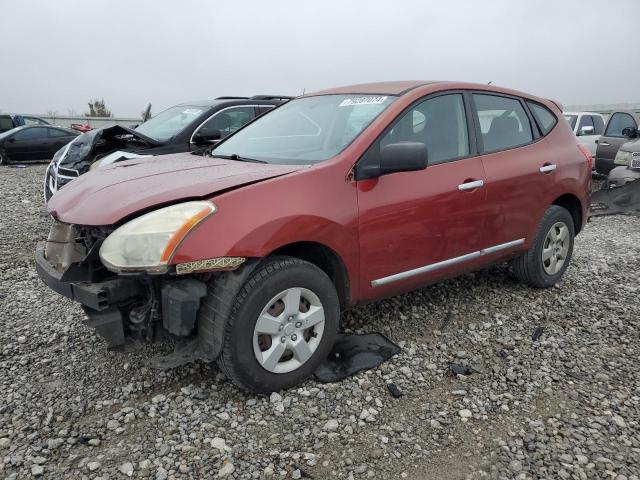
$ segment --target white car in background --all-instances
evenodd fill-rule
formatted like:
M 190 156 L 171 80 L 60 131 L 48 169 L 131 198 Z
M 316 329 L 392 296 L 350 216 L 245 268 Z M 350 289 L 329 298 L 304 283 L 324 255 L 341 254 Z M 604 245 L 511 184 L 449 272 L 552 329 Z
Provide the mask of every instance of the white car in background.
M 586 112 L 564 112 L 563 114 L 577 138 L 578 143 L 586 146 L 595 158 L 597 146 L 596 142 L 603 133 L 605 123 L 604 118 L 600 113 Z

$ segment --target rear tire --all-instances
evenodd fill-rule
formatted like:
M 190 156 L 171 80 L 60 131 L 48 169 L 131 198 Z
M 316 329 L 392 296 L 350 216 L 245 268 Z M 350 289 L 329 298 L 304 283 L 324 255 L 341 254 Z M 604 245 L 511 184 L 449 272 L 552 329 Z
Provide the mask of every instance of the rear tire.
M 575 230 L 572 216 L 565 208 L 553 205 L 545 211 L 535 236 L 533 244 L 528 251 L 512 261 L 513 272 L 520 282 L 535 288 L 549 288 L 558 282 L 568 267 L 572 256 L 575 234 Z
M 324 272 L 311 263 L 290 257 L 273 257 L 258 267 L 245 282 L 233 300 L 229 315 L 224 319 L 217 319 L 225 321 L 222 352 L 217 361 L 222 371 L 240 388 L 255 393 L 268 393 L 288 388 L 301 383 L 313 374 L 321 362 L 325 360 L 334 344 L 339 322 L 340 309 L 338 295 L 332 282 Z
M 8 164 L 8 159 L 5 152 L 1 150 L 0 151 L 0 166 L 3 166 Z

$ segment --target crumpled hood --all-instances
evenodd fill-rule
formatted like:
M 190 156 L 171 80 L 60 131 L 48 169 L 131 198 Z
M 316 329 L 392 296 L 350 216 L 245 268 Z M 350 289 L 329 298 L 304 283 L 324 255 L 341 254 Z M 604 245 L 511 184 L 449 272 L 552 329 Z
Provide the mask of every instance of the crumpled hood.
M 91 171 L 75 180 L 56 193 L 46 205 L 52 216 L 62 222 L 81 225 L 98 226 L 112 225 L 137 212 L 181 200 L 210 197 L 217 192 L 287 174 L 306 167 L 297 165 L 276 165 L 227 160 L 183 153 L 129 160 Z

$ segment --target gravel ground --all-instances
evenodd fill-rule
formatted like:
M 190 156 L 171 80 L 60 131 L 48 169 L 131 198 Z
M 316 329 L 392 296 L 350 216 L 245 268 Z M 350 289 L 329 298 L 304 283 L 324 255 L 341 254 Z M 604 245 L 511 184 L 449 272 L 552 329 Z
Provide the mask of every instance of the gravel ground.
M 381 331 L 403 347 L 403 353 L 380 367 L 337 384 L 306 383 L 300 388 L 260 398 L 236 390 L 214 366 L 200 363 L 163 373 L 146 368 L 146 359 L 169 346 L 155 346 L 130 354 L 108 352 L 99 338 L 82 323 L 82 309 L 46 288 L 37 278 L 32 259 L 35 242 L 47 234 L 49 220 L 41 214 L 41 180 L 45 166 L 31 166 L 25 169 L 0 168 L 0 383 L 0 472 L 7 478 L 195 478 L 316 478 L 436 479 L 517 478 L 638 480 L 640 473 L 640 300 L 640 218 L 623 216 L 594 219 L 577 239 L 572 266 L 558 286 L 541 292 L 518 285 L 504 265 L 350 311 L 343 320 L 351 331 Z M 472 367 L 479 372 L 467 377 L 446 375 L 449 360 Z M 386 383 L 395 382 L 405 394 L 400 399 L 390 397 Z M 541 337 L 531 340 L 535 327 L 544 327 Z

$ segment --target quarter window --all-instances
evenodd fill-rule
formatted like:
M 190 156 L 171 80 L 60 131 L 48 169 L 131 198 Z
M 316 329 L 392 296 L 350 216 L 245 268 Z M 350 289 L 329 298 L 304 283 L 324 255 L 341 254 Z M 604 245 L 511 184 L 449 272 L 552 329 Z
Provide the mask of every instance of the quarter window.
M 527 144 L 533 141 L 532 131 L 528 116 L 519 100 L 511 98 L 482 94 L 473 94 L 484 152 L 489 152 L 507 149 Z
M 64 137 L 72 135 L 71 132 L 67 132 L 65 131 L 53 128 L 47 130 L 49 130 L 49 137 L 54 137 L 52 138 L 60 137 Z
M 437 164 L 469 155 L 469 146 L 467 126 L 463 98 L 461 94 L 448 94 L 428 99 L 418 104 L 405 113 L 389 132 L 384 135 L 380 141 L 379 149 L 390 143 L 409 142 L 420 142 L 426 144 L 429 164 Z
M 539 104 L 532 102 L 527 102 L 527 103 L 541 130 L 543 135 L 547 134 L 553 129 L 557 122 L 556 118 L 550 110 L 543 106 Z
M 616 112 L 610 119 L 606 129 L 605 136 L 612 137 L 623 137 L 622 130 L 629 127 L 633 128 L 637 128 L 637 124 L 631 115 L 621 112 Z

